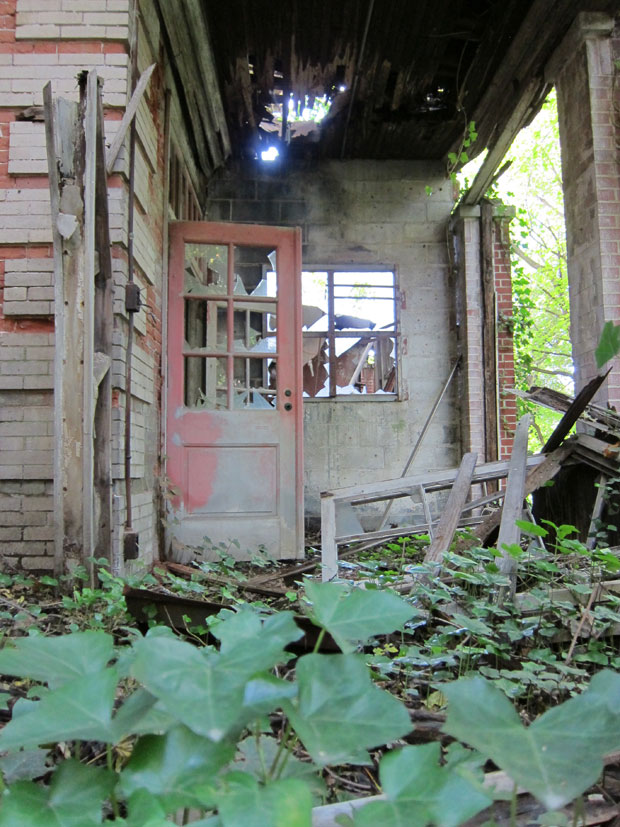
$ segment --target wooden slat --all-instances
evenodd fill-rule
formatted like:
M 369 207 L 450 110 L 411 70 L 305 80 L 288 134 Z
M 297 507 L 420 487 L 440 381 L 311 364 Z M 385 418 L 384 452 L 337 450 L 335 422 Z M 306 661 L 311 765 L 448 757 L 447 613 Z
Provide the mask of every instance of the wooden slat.
M 520 542 L 521 530 L 516 524 L 516 520 L 522 519 L 523 505 L 525 493 L 527 446 L 531 414 L 525 414 L 519 421 L 517 427 L 510 462 L 510 468 L 507 481 L 497 546 L 500 556 L 498 564 L 501 573 L 508 574 L 511 580 L 511 593 L 514 593 L 516 582 L 516 558 L 506 551 L 506 546 L 511 546 Z
M 526 478 L 524 497 L 528 496 L 554 477 L 559 472 L 563 462 L 573 453 L 573 445 L 565 444 L 545 458 L 543 462 L 530 470 Z M 483 521 L 475 532 L 476 542 L 484 543 L 494 530 L 500 525 L 503 508 L 502 506 Z M 531 456 L 528 460 L 528 466 Z
M 477 459 L 477 453 L 468 453 L 464 456 L 445 508 L 442 513 L 434 538 L 425 555 L 425 562 L 440 562 L 451 543 L 458 524 L 462 509 L 468 496 Z
M 156 64 L 152 64 L 142 73 L 121 121 L 118 130 L 106 155 L 106 171 L 109 176 L 112 172 L 113 168 L 130 125 L 136 113 Z
M 454 482 L 458 472 L 457 468 L 429 472 L 425 472 L 397 479 L 340 488 L 320 493 L 322 497 L 333 497 L 336 501 L 344 500 L 355 503 L 369 502 L 388 498 L 392 496 L 408 496 L 420 485 L 424 485 L 427 492 L 450 487 Z M 508 475 L 509 461 L 497 461 L 479 465 L 475 468 L 472 483 L 481 483 L 489 480 L 500 479 Z M 536 455 L 528 458 L 528 468 L 533 468 L 545 461 L 545 457 L 541 455 Z
M 323 497 L 321 500 L 321 534 L 322 578 L 323 582 L 330 581 L 337 577 L 338 571 L 338 553 L 336 541 L 336 522 L 335 499 L 332 497 Z

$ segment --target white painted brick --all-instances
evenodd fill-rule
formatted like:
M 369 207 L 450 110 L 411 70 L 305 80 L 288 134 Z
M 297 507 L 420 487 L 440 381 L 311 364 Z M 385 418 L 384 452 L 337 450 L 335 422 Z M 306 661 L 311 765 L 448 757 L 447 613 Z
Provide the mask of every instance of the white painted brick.
M 60 27 L 55 25 L 34 25 L 21 25 L 16 28 L 16 39 L 57 39 L 60 35 Z
M 27 291 L 26 287 L 5 287 L 4 292 L 4 298 L 5 302 L 18 301 L 25 301 L 27 297 Z
M 62 11 L 57 9 L 50 11 L 47 9 L 39 9 L 35 11 L 22 12 L 18 10 L 16 16 L 16 28 L 31 25 L 38 25 L 40 26 L 70 24 L 78 24 L 82 21 L 83 16 L 80 12 Z

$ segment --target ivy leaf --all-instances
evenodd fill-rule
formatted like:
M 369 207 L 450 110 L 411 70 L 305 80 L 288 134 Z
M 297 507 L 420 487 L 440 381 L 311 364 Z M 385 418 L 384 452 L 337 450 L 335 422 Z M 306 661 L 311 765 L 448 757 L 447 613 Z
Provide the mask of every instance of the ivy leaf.
M 106 669 L 98 673 L 88 675 L 45 694 L 41 700 L 32 704 L 29 710 L 11 720 L 0 733 L 0 750 L 12 750 L 35 747 L 48 742 L 72 740 L 95 740 L 112 743 L 116 738 L 111 718 L 118 677 L 115 669 Z
M 158 698 L 165 711 L 199 735 L 203 735 L 214 741 L 221 741 L 234 726 L 242 709 L 244 690 L 242 682 L 227 680 L 217 669 L 221 656 L 202 652 L 187 642 L 158 635 L 148 635 L 134 644 L 136 656 L 131 668 L 132 674 L 153 695 Z
M 449 701 L 448 716 L 443 730 L 488 756 L 518 784 L 528 790 L 549 809 L 560 808 L 578 796 L 594 783 L 602 770 L 604 754 L 620 747 L 620 675 L 609 671 L 603 671 L 594 676 L 587 691 L 544 713 L 529 728 L 524 728 L 514 708 L 504 694 L 482 678 L 464 679 L 444 686 L 443 690 Z
M 48 637 L 41 636 L 16 639 L 14 648 L 6 648 L 0 651 L 0 673 L 45 682 L 53 689 L 82 676 L 100 672 L 113 657 L 113 638 L 108 634 L 98 631 L 85 631 L 62 636 Z
M 145 790 L 141 789 L 131 795 L 127 801 L 128 815 L 127 819 L 120 822 L 128 827 L 169 827 L 170 822 L 166 817 L 166 812 L 157 798 Z M 113 823 L 119 823 L 118 819 Z
M 49 772 L 49 768 L 46 763 L 48 751 L 43 749 L 33 749 L 29 750 L 23 750 L 16 753 L 8 754 L 0 759 L 0 770 L 4 778 L 5 783 L 9 785 L 17 781 L 24 780 L 31 780 L 39 777 Z
M 269 771 L 276 759 L 279 749 L 278 741 L 274 737 L 262 736 L 257 740 L 254 736 L 249 736 L 239 743 L 235 766 L 254 777 L 259 781 L 264 782 Z M 278 777 L 282 779 L 293 778 L 304 781 L 309 787 L 314 798 L 320 803 L 326 795 L 326 787 L 317 767 L 311 763 L 299 760 L 293 755 L 289 755 L 286 762 L 282 764 L 282 770 Z
M 439 766 L 440 747 L 438 743 L 417 746 L 411 746 L 389 753 L 383 757 L 380 763 L 380 781 L 388 801 L 372 802 L 356 812 L 354 821 L 355 827 L 402 827 L 413 824 L 419 827 L 430 824 L 440 825 L 444 827 L 456 827 L 471 818 L 492 803 L 492 798 L 483 790 L 482 785 L 464 763 L 453 768 Z
M 310 792 L 305 783 L 296 779 L 287 779 L 273 782 L 261 787 L 253 777 L 242 773 L 235 773 L 229 776 L 228 789 L 218 797 L 218 808 L 222 827 L 284 827 L 311 827 L 312 817 L 312 802 Z
M 521 531 L 530 536 L 536 536 L 543 537 L 547 536 L 549 532 L 541 526 L 526 520 L 517 519 L 515 522 L 516 526 L 521 529 Z
M 403 704 L 373 684 L 368 669 L 362 659 L 354 655 L 324 655 L 312 654 L 300 658 L 297 665 L 297 677 L 300 695 L 295 703 L 287 701 L 282 705 L 297 734 L 315 762 L 321 766 L 345 762 L 365 764 L 369 763 L 367 749 L 384 744 L 404 735 L 412 729 L 409 715 Z
M 314 622 L 327 630 L 338 644 L 344 653 L 351 653 L 355 648 L 355 644 L 376 635 L 387 634 L 403 626 L 415 613 L 411 606 L 392 592 L 375 590 L 351 589 L 344 584 L 330 583 L 314 583 L 308 580 L 305 585 L 306 593 L 312 604 L 311 618 Z
M 200 807 L 213 806 L 214 775 L 234 757 L 234 747 L 226 743 L 215 743 L 194 733 L 182 724 L 170 730 L 163 736 L 151 735 L 143 737 L 137 742 L 129 761 L 121 776 L 121 786 L 128 797 L 140 790 L 146 790 L 158 799 L 167 812 L 183 807 Z
M 106 771 L 85 766 L 74 760 L 67 760 L 61 764 L 54 774 L 48 790 L 30 781 L 19 782 L 8 788 L 3 797 L 0 813 L 0 827 L 16 827 L 16 825 L 28 825 L 28 827 L 90 827 L 101 824 L 101 816 L 102 804 L 113 788 L 116 778 Z
M 611 321 L 607 321 L 604 326 L 598 345 L 595 351 L 596 364 L 599 369 L 608 361 L 616 356 L 620 351 L 620 325 L 616 325 Z

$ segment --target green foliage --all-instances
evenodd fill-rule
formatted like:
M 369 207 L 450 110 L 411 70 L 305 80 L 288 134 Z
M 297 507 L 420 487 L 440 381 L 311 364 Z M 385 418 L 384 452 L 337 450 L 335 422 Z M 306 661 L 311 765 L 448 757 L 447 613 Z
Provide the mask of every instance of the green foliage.
M 529 791 L 551 810 L 562 807 L 585 791 L 601 773 L 603 756 L 620 745 L 620 714 L 617 703 L 620 698 L 620 676 L 612 672 L 602 672 L 595 676 L 588 691 L 548 711 L 525 729 L 516 712 L 504 695 L 481 678 L 465 679 L 443 688 L 449 701 L 448 716 L 444 729 L 453 736 L 473 746 L 500 766 L 516 783 Z
M 4 782 L 0 827 L 84 827 L 109 822 L 130 827 L 163 827 L 178 809 L 195 808 L 202 813 L 194 827 L 310 827 L 312 804 L 324 789 L 319 777 L 321 767 L 346 762 L 369 765 L 368 750 L 398 741 L 411 731 L 410 714 L 402 702 L 379 687 L 354 644 L 372 646 L 374 635 L 391 633 L 418 620 L 420 610 L 391 593 L 332 584 L 311 584 L 307 590 L 312 620 L 343 643 L 345 654 L 303 654 L 285 679 L 273 673 L 291 658 L 285 647 L 301 635 L 289 612 L 266 615 L 250 607 L 220 613 L 210 629 L 220 644 L 198 648 L 158 626 L 116 648 L 112 636 L 98 630 L 59 636 L 22 638 L 0 651 L 0 672 L 31 681 L 30 696 L 14 705 L 12 719 L 0 733 L 1 767 Z M 457 827 L 491 804 L 491 793 L 482 787 L 482 766 L 488 757 L 548 807 L 558 808 L 580 794 L 599 776 L 603 754 L 620 747 L 620 676 L 608 670 L 593 677 L 589 690 L 544 713 L 525 729 L 508 697 L 497 688 L 501 680 L 510 685 L 509 670 L 498 670 L 493 683 L 477 678 L 442 684 L 434 699 L 449 706 L 445 731 L 475 749 L 451 745 L 442 764 L 440 745 L 408 746 L 385 753 L 380 761 L 380 779 L 386 799 L 357 811 L 354 825 L 441 825 Z M 451 614 L 452 624 L 429 638 L 428 651 L 404 646 L 396 653 L 409 669 L 435 658 L 438 663 L 459 662 L 477 648 L 505 652 L 528 633 L 507 610 L 489 603 L 488 594 L 504 582 L 492 568 L 492 553 L 477 549 L 475 557 L 451 554 L 453 586 L 438 581 L 419 590 L 443 609 L 470 588 L 483 588 L 486 598 Z M 560 680 L 583 673 L 579 666 L 558 665 L 548 648 L 537 655 L 529 642 L 531 660 L 523 663 L 514 683 L 542 680 L 543 669 Z M 574 553 L 571 526 L 555 528 L 555 557 Z M 593 607 L 604 623 L 616 621 L 616 604 Z M 94 743 L 106 766 L 94 766 L 84 751 L 85 742 Z M 265 716 L 278 711 L 284 715 L 283 729 L 273 732 Z M 593 662 L 606 662 L 601 642 L 588 653 Z M 465 633 L 470 641 L 448 651 L 448 642 Z M 303 762 L 292 753 L 300 741 L 305 750 Z M 499 619 L 504 640 L 494 632 Z M 386 642 L 383 652 L 398 651 Z
M 595 351 L 596 364 L 599 369 L 620 352 L 620 325 L 614 325 L 612 321 L 607 321 L 604 326 L 598 345 Z
M 434 743 L 420 746 L 410 746 L 387 754 L 380 763 L 380 780 L 388 801 L 370 803 L 355 815 L 355 827 L 402 827 L 413 824 L 419 825 L 436 824 L 445 827 L 456 827 L 490 805 L 493 800 L 482 787 L 481 780 L 465 761 L 439 766 L 440 744 Z

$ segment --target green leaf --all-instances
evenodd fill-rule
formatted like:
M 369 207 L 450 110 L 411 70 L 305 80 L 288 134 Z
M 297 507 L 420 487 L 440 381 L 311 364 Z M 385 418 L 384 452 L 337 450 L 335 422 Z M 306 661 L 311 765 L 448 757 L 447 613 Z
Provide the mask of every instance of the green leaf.
M 92 767 L 87 767 L 74 760 L 69 760 L 62 763 L 53 775 L 51 783 L 48 789 L 41 787 L 30 781 L 19 782 L 8 788 L 3 797 L 0 813 L 0 827 L 19 827 L 27 825 L 31 827 L 90 827 L 101 824 L 101 816 L 102 804 L 114 786 L 115 778 L 112 774 Z
M 332 763 L 369 763 L 366 749 L 387 743 L 411 731 L 410 716 L 403 704 L 373 684 L 368 669 L 362 659 L 354 655 L 322 655 L 314 654 L 301 657 L 297 665 L 299 696 L 295 703 L 287 701 L 282 705 L 299 737 L 315 762 L 321 766 Z
M 548 531 L 542 527 L 532 522 L 525 520 L 517 519 L 515 522 L 516 526 L 522 530 L 526 535 L 544 537 L 548 535 Z
M 226 764 L 233 759 L 235 750 L 231 744 L 215 743 L 194 733 L 182 724 L 170 730 L 163 736 L 151 735 L 140 738 L 133 750 L 129 763 L 122 772 L 121 785 L 125 793 L 130 796 L 140 790 L 146 790 L 158 799 L 167 812 L 182 807 L 213 806 L 214 776 Z
M 481 620 L 475 618 L 471 618 L 461 614 L 456 613 L 456 614 L 451 615 L 452 619 L 466 630 L 476 635 L 484 635 L 493 636 L 494 634 L 493 629 Z
M 294 621 L 294 613 L 283 611 L 263 619 L 253 610 L 245 608 L 211 628 L 213 635 L 221 641 L 221 668 L 242 683 L 258 672 L 270 669 L 278 663 L 286 662 L 292 656 L 284 650 L 284 646 L 303 637 L 303 632 Z
M 598 370 L 620 352 L 620 325 L 616 325 L 611 321 L 607 321 L 604 326 L 598 345 L 595 351 L 595 357 Z
M 286 779 L 259 786 L 255 779 L 242 773 L 235 773 L 230 780 L 228 790 L 220 794 L 218 801 L 219 814 L 223 827 L 295 827 L 311 827 L 312 815 L 312 799 L 308 788 L 302 781 L 295 779 Z
M 235 725 L 240 715 L 243 703 L 244 689 L 242 682 L 231 679 L 218 669 L 221 655 L 201 652 L 189 643 L 168 637 L 147 635 L 147 637 L 135 643 L 136 657 L 131 667 L 132 675 L 143 684 L 150 693 L 160 700 L 165 711 L 199 735 L 204 735 L 215 741 L 222 740 Z
M 305 585 L 306 593 L 312 604 L 312 620 L 327 630 L 345 653 L 353 651 L 357 642 L 364 641 L 375 635 L 387 634 L 403 626 L 415 613 L 413 607 L 391 591 L 352 589 L 343 584 L 331 583 L 314 583 L 308 580 Z
M 131 795 L 127 801 L 128 813 L 127 821 L 120 822 L 128 827 L 170 827 L 170 822 L 166 817 L 166 812 L 157 798 L 145 790 L 141 789 Z M 119 823 L 117 818 L 114 823 Z
M 383 790 L 388 800 L 370 803 L 356 812 L 354 822 L 357 827 L 403 827 L 414 824 L 419 827 L 433 823 L 442 827 L 456 827 L 471 818 L 492 803 L 492 798 L 484 791 L 480 782 L 464 763 L 458 763 L 452 768 L 439 766 L 440 746 L 437 742 L 419 746 L 411 746 L 386 754 L 380 763 L 380 779 Z
M 115 669 L 106 669 L 98 673 L 87 675 L 46 694 L 21 715 L 13 717 L 0 733 L 0 750 L 11 750 L 34 747 L 50 742 L 72 740 L 96 740 L 106 742 L 115 742 L 115 734 L 111 718 L 117 683 L 117 675 Z
M 251 735 L 238 744 L 238 752 L 235 762 L 235 766 L 264 783 L 268 778 L 269 771 L 274 763 L 279 750 L 279 744 L 275 738 L 267 736 L 261 736 L 258 740 Z M 319 770 L 314 764 L 297 759 L 294 755 L 289 755 L 283 766 L 282 772 L 278 777 L 282 779 L 291 778 L 302 780 L 308 785 L 314 798 L 321 802 L 326 795 L 326 787 Z
M 17 639 L 14 648 L 6 648 L 0 651 L 0 673 L 46 682 L 52 689 L 82 676 L 101 672 L 113 656 L 113 638 L 108 634 L 97 631 L 87 631 L 54 637 L 37 636 Z
M 24 780 L 31 780 L 39 777 L 49 772 L 49 768 L 46 763 L 48 751 L 43 749 L 32 749 L 6 755 L 0 759 L 0 769 L 4 778 L 5 783 L 9 785 L 17 781 Z
M 518 784 L 528 790 L 549 809 L 556 809 L 573 800 L 596 781 L 602 770 L 602 756 L 620 746 L 620 676 L 610 671 L 603 671 L 594 676 L 587 691 L 546 712 L 528 728 L 524 728 L 514 708 L 502 693 L 482 678 L 464 679 L 445 686 L 443 690 L 449 701 L 448 715 L 444 730 L 488 756 Z

